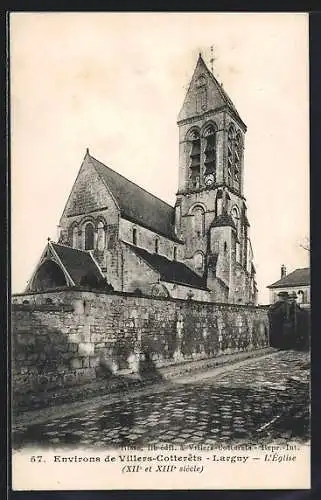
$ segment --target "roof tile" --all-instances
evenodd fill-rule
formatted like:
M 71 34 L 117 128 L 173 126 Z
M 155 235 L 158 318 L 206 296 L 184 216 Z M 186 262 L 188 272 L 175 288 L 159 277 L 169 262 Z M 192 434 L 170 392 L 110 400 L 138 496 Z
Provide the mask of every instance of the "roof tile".
M 102 282 L 103 278 L 100 272 L 89 251 L 84 251 L 67 246 L 51 242 L 51 244 L 65 268 L 76 285 L 91 284 L 98 284 Z
M 176 261 L 172 261 L 158 254 L 152 254 L 141 248 L 127 244 L 135 254 L 144 260 L 154 269 L 160 274 L 160 278 L 164 281 L 171 282 L 188 286 L 205 290 L 207 290 L 205 280 L 194 272 L 183 263 Z
M 174 231 L 175 211 L 173 207 L 150 193 L 105 165 L 90 155 L 88 155 L 91 162 L 112 193 L 120 208 L 123 217 L 168 238 L 178 242 L 179 241 Z
M 296 286 L 305 286 L 310 285 L 310 268 L 299 268 L 272 284 L 266 288 L 276 288 Z

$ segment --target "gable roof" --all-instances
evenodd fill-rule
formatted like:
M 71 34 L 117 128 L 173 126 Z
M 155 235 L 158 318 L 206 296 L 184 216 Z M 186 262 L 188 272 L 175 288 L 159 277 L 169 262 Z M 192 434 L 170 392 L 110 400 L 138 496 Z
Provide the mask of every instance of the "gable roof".
M 85 160 L 89 160 L 111 192 L 119 207 L 122 217 L 130 221 L 138 224 L 159 234 L 177 242 L 180 242 L 176 235 L 174 230 L 175 210 L 173 207 L 113 170 L 90 155 L 87 150 Z
M 204 290 L 208 290 L 206 286 L 204 278 L 201 277 L 184 264 L 177 261 L 172 261 L 159 254 L 152 254 L 141 248 L 132 245 L 126 244 L 135 254 L 147 262 L 147 264 L 159 273 L 162 281 L 170 282 L 187 286 Z
M 73 248 L 68 246 L 56 243 L 50 242 L 50 244 L 53 248 L 61 262 L 72 279 L 75 285 L 82 285 L 85 279 L 90 279 L 90 281 L 99 283 L 104 279 L 90 252 Z
M 187 91 L 183 105 L 179 114 L 178 122 L 181 120 L 181 112 L 184 107 L 186 98 L 190 91 L 195 80 L 195 76 L 201 72 L 205 73 L 209 78 L 214 85 L 218 93 L 221 102 L 229 108 L 236 118 L 240 121 L 246 131 L 247 127 L 241 118 L 234 104 L 223 87 L 217 80 L 214 75 L 209 69 L 206 64 L 200 53 L 198 59 L 198 60 L 192 77 Z M 208 107 L 211 109 L 211 106 Z
M 279 288 L 284 287 L 301 286 L 305 286 L 310 285 L 310 268 L 299 268 L 272 284 L 266 288 Z

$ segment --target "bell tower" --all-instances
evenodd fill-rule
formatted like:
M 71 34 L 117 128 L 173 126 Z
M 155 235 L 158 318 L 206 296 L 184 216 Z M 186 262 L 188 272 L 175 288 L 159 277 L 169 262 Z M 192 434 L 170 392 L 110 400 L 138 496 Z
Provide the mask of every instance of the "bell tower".
M 179 183 L 178 194 L 197 191 L 204 189 L 212 189 L 218 186 L 226 185 L 242 195 L 243 189 L 243 155 L 244 135 L 246 131 L 246 126 L 240 117 L 235 107 L 223 88 L 207 67 L 200 53 L 186 96 L 178 117 L 179 135 Z
M 246 272 L 248 268 L 248 225 L 243 187 L 243 155 L 246 126 L 225 90 L 205 64 L 200 54 L 178 118 L 179 136 L 179 178 L 176 205 L 176 226 L 178 234 L 185 242 L 185 263 L 206 280 L 208 288 L 215 290 L 218 278 L 224 289 L 224 300 L 232 301 L 231 289 L 234 278 L 233 270 L 236 265 Z

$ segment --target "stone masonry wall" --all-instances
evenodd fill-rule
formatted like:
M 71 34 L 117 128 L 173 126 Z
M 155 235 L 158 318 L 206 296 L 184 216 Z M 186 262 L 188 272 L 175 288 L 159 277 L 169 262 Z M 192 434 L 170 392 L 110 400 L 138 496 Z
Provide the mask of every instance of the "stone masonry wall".
M 136 228 L 137 242 L 137 246 L 143 248 L 153 254 L 155 250 L 155 240 L 158 239 L 158 253 L 163 256 L 167 257 L 169 260 L 173 260 L 174 251 L 174 247 L 176 247 L 177 255 L 177 260 L 182 260 L 184 255 L 184 248 L 182 244 L 173 241 L 148 229 L 121 218 L 119 225 L 119 238 L 123 241 L 132 245 L 133 243 L 133 228 Z
M 12 317 L 13 389 L 15 393 L 43 390 L 87 382 L 95 379 L 107 363 L 116 370 L 127 368 L 135 369 L 135 362 L 147 352 L 158 366 L 259 348 L 269 345 L 267 308 L 196 302 L 176 299 L 162 299 L 95 292 L 63 290 L 63 291 L 18 295 L 13 298 Z

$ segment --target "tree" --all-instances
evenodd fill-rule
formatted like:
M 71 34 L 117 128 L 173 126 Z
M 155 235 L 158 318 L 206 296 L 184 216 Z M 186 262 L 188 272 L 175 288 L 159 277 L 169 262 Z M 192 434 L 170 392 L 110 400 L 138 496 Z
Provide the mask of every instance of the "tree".
M 306 236 L 303 240 L 299 245 L 300 247 L 309 252 L 311 251 L 310 244 L 310 239 Z

